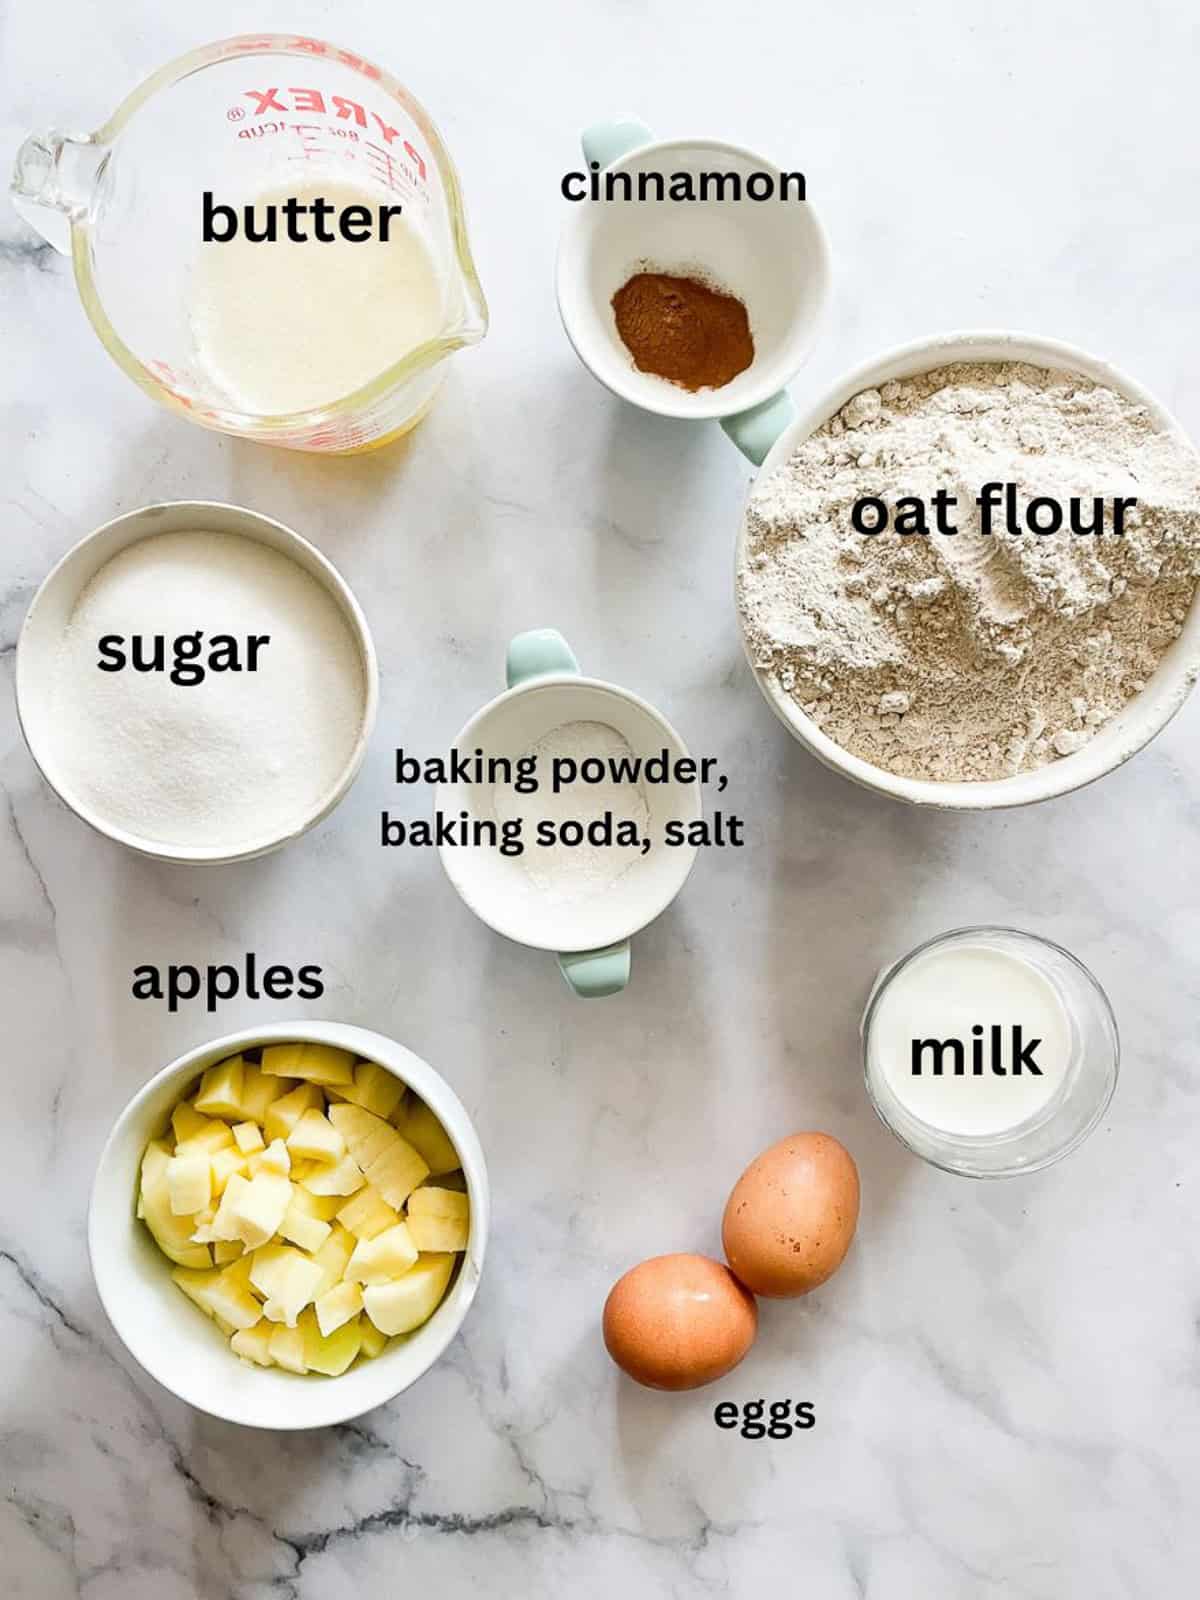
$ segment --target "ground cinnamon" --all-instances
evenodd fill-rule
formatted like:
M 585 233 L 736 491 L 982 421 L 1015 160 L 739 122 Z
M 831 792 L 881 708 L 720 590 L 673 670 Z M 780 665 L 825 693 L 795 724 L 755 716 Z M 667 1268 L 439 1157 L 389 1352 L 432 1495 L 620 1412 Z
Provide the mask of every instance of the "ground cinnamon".
M 645 271 L 633 275 L 611 299 L 618 332 L 639 370 L 658 375 L 690 391 L 724 386 L 752 363 L 755 354 L 746 307 L 739 299 L 695 278 Z

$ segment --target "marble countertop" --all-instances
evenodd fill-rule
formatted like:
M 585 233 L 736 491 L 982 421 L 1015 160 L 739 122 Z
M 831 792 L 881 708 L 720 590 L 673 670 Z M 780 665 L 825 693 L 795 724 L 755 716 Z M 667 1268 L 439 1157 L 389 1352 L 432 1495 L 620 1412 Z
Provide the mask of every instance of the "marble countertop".
M 737 14 L 713 0 L 602 1 L 585 14 L 547 1 L 399 11 L 358 0 L 291 0 L 286 20 L 389 64 L 434 112 L 459 165 L 493 324 L 409 447 L 350 462 L 278 454 L 187 427 L 134 390 L 91 337 L 65 261 L 0 215 L 1 671 L 8 687 L 20 618 L 46 570 L 84 531 L 155 498 L 226 497 L 278 516 L 321 543 L 364 599 L 384 667 L 380 724 L 365 771 L 332 820 L 287 852 L 238 868 L 184 871 L 137 860 L 88 832 L 46 791 L 21 743 L 9 692 L 0 706 L 0 1134 L 1 1586 L 12 1600 L 340 1599 L 374 1592 L 594 1597 L 750 1596 L 760 1582 L 826 1600 L 1142 1600 L 1184 1593 L 1200 1563 L 1200 1080 L 1196 1065 L 1200 699 L 1140 758 L 1087 791 L 1032 810 L 986 816 L 923 815 L 856 790 L 812 761 L 770 717 L 741 658 L 731 602 L 731 546 L 750 473 L 715 427 L 668 423 L 625 409 L 580 369 L 560 329 L 551 286 L 562 177 L 581 121 L 632 107 L 666 134 L 699 131 L 758 147 L 805 171 L 835 249 L 836 299 L 800 396 L 890 343 L 957 326 L 1011 326 L 1079 342 L 1137 375 L 1200 437 L 1195 338 L 1195 26 L 1189 6 L 935 0 L 808 9 L 775 0 Z M 229 1002 L 214 1017 L 131 999 L 134 965 L 238 957 L 323 964 L 330 990 L 307 1009 L 392 1033 L 443 1071 L 475 1117 L 494 1181 L 494 1228 L 481 1293 L 459 1340 L 415 1390 L 354 1424 L 307 1436 L 257 1435 L 195 1415 L 144 1377 L 119 1348 L 92 1290 L 83 1235 L 91 1171 L 112 1119 L 139 1083 L 185 1047 L 296 1006 Z M 493 937 L 458 901 L 432 856 L 377 848 L 395 744 L 436 751 L 498 686 L 507 636 L 543 623 L 562 629 L 587 668 L 641 691 L 732 774 L 727 803 L 747 818 L 747 848 L 705 854 L 675 907 L 637 941 L 632 988 L 594 1006 L 572 1000 L 547 959 Z M 1024 925 L 1074 948 L 1109 988 L 1125 1037 L 1124 1078 L 1103 1125 L 1077 1156 L 1037 1178 L 982 1187 L 926 1169 L 876 1124 L 859 1081 L 856 1022 L 877 965 L 944 927 L 987 919 Z M 605 1359 L 597 1319 L 608 1285 L 634 1259 L 671 1249 L 715 1250 L 726 1188 L 762 1145 L 805 1125 L 843 1138 L 864 1175 L 863 1224 L 843 1272 L 802 1303 L 766 1305 L 753 1358 L 714 1389 L 676 1398 L 634 1389 Z M 187 47 L 249 26 L 244 5 L 9 6 L 0 20 L 0 149 L 40 126 L 93 126 L 143 74 Z M 818 1425 L 784 1442 L 751 1442 L 712 1424 L 717 1400 L 811 1400 Z

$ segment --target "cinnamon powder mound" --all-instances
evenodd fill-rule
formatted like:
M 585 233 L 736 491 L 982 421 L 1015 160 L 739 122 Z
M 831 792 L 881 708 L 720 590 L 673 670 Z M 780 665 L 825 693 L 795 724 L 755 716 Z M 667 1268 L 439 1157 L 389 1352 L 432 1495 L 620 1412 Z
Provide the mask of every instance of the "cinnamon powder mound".
M 653 373 L 692 392 L 725 385 L 753 363 L 754 349 L 746 307 L 739 299 L 692 277 L 642 271 L 631 277 L 611 299 L 618 332 L 639 371 Z

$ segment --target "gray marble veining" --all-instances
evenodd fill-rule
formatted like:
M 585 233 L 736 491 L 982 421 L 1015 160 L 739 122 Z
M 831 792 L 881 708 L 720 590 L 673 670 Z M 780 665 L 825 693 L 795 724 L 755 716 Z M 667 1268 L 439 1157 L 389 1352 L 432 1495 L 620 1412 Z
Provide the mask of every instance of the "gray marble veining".
M 1033 810 L 987 817 L 923 816 L 854 790 L 803 755 L 763 706 L 740 656 L 731 600 L 732 543 L 749 473 L 716 428 L 676 425 L 623 409 L 577 366 L 553 309 L 552 259 L 578 123 L 632 106 L 665 134 L 697 131 L 763 148 L 804 169 L 833 241 L 837 288 L 829 326 L 796 391 L 807 395 L 891 342 L 957 326 L 1013 326 L 1076 341 L 1136 373 L 1200 436 L 1200 382 L 1195 365 L 1194 22 L 1188 6 L 956 4 L 808 9 L 768 0 L 737 21 L 715 0 L 604 1 L 585 15 L 543 0 L 420 11 L 294 0 L 289 20 L 388 63 L 434 112 L 460 167 L 493 324 L 409 447 L 351 462 L 284 456 L 201 432 L 156 409 L 117 372 L 89 331 L 64 260 L 0 217 L 1 671 L 7 690 L 23 608 L 53 561 L 88 528 L 155 497 L 228 497 L 280 517 L 320 542 L 363 598 L 384 665 L 379 733 L 359 783 L 326 826 L 283 854 L 238 868 L 191 872 L 134 860 L 80 825 L 42 786 L 20 740 L 9 692 L 0 703 L 0 1121 L 1 1589 L 16 1600 L 341 1600 L 377 1592 L 595 1597 L 750 1596 L 760 1583 L 827 1600 L 1142 1600 L 1188 1593 L 1200 1559 L 1195 1503 L 1200 1486 L 1200 1077 L 1196 1071 L 1200 702 L 1131 765 L 1085 792 Z M 250 948 L 266 959 L 323 965 L 328 995 L 309 1008 L 399 1036 L 449 1077 L 475 1117 L 493 1171 L 495 1227 L 480 1297 L 460 1339 L 419 1387 L 353 1425 L 310 1436 L 255 1435 L 192 1414 L 135 1371 L 109 1330 L 91 1287 L 83 1229 L 93 1163 L 115 1113 L 142 1080 L 189 1044 L 291 1008 L 231 1002 L 215 1017 L 133 1001 L 128 986 L 140 960 L 234 960 Z M 648 695 L 697 751 L 721 757 L 749 844 L 702 858 L 680 900 L 635 946 L 634 984 L 623 998 L 581 1006 L 542 958 L 492 937 L 457 900 L 431 856 L 378 849 L 394 745 L 436 751 L 498 686 L 507 636 L 542 623 L 561 628 L 586 666 Z M 1028 1181 L 980 1188 L 923 1168 L 874 1122 L 857 1073 L 857 1014 L 877 965 L 945 926 L 979 919 L 1021 923 L 1075 948 L 1109 988 L 1125 1035 L 1124 1076 L 1105 1124 L 1071 1161 Z M 691 1397 L 655 1396 L 622 1382 L 599 1347 L 598 1312 L 612 1279 L 639 1256 L 680 1247 L 714 1251 L 726 1188 L 757 1149 L 798 1125 L 844 1138 L 864 1173 L 864 1221 L 844 1271 L 804 1303 L 764 1305 L 759 1346 L 729 1380 Z M 230 0 L 190 13 L 141 0 L 8 8 L 0 19 L 3 148 L 38 126 L 94 126 L 138 78 L 187 46 L 252 25 Z M 818 1426 L 785 1442 L 751 1442 L 713 1427 L 714 1404 L 757 1397 L 812 1400 Z

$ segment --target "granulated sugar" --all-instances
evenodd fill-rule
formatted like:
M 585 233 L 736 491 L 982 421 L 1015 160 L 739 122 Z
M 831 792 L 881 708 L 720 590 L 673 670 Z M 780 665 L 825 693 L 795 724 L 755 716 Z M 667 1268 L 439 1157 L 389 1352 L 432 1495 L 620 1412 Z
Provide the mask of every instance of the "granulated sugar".
M 240 850 L 301 828 L 337 785 L 351 760 L 363 723 L 367 687 L 350 627 L 330 594 L 299 564 L 257 540 L 223 532 L 185 530 L 147 537 L 120 552 L 98 570 L 75 606 L 59 648 L 49 722 L 54 731 L 56 772 L 69 793 L 104 821 L 138 838 L 183 850 Z M 189 681 L 164 670 L 99 668 L 98 650 L 106 639 L 125 645 L 140 638 L 150 660 L 154 639 L 211 642 L 218 633 L 244 641 L 253 634 L 268 639 L 252 671 L 242 665 Z
M 918 779 L 987 780 L 1032 770 L 1080 748 L 1143 687 L 1180 629 L 1200 576 L 1200 459 L 1185 442 L 1161 430 L 1146 408 L 1077 374 L 1016 363 L 954 364 L 857 395 L 755 489 L 749 510 L 746 554 L 738 576 L 739 603 L 753 659 L 841 747 L 890 772 Z M 1105 534 L 980 532 L 975 499 L 985 482 L 1016 484 L 1019 505 L 1042 495 L 1060 501 L 1135 496 L 1123 535 Z M 864 496 L 930 498 L 940 488 L 957 497 L 957 534 L 859 534 L 850 524 L 853 504 Z

